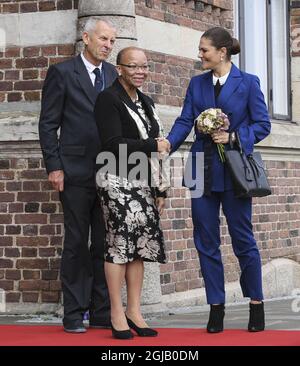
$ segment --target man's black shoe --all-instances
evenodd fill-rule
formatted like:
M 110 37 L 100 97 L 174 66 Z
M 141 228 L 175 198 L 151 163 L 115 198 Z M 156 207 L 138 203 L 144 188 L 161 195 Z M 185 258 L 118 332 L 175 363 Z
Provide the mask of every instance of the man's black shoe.
M 85 333 L 87 331 L 85 327 L 84 326 L 82 321 L 74 321 L 74 322 L 66 324 L 64 324 L 64 331 L 68 333 Z

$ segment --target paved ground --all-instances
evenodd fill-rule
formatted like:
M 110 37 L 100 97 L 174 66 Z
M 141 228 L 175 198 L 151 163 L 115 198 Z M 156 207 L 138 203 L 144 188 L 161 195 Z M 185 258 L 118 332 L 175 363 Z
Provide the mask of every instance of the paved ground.
M 293 330 L 300 330 L 300 297 L 295 298 L 285 298 L 265 301 L 266 319 L 266 329 Z M 203 306 L 175 309 L 170 310 L 169 314 L 158 316 L 154 314 L 150 317 L 148 322 L 150 326 L 172 328 L 172 327 L 195 328 L 205 328 L 208 319 L 209 307 L 206 305 Z M 240 303 L 238 304 L 230 304 L 226 305 L 226 314 L 224 324 L 225 328 L 246 329 L 248 321 L 248 303 Z M 0 324 L 61 324 L 61 319 L 50 315 L 32 316 L 14 316 L 0 315 Z
M 265 301 L 266 321 L 266 329 L 296 330 L 300 330 L 300 298 L 286 298 L 284 299 L 278 299 L 269 301 Z M 176 310 L 172 312 L 167 316 L 164 316 L 158 319 L 153 318 L 150 322 L 152 326 L 161 327 L 176 327 L 199 328 L 205 328 L 209 314 L 209 306 L 202 306 L 200 307 L 196 307 Z M 248 303 L 232 304 L 226 306 L 226 313 L 224 321 L 224 327 L 227 328 L 242 329 L 247 328 L 249 312 L 249 307 Z M 299 311 L 297 312 L 293 311 L 293 308 Z

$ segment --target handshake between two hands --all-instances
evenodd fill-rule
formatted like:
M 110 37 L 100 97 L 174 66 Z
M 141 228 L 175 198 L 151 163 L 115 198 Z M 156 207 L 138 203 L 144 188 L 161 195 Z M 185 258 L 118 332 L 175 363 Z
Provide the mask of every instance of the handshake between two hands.
M 162 156 L 168 154 L 170 154 L 169 153 L 171 149 L 171 145 L 169 141 L 166 138 L 160 137 L 156 139 L 157 143 L 157 149 L 158 153 Z

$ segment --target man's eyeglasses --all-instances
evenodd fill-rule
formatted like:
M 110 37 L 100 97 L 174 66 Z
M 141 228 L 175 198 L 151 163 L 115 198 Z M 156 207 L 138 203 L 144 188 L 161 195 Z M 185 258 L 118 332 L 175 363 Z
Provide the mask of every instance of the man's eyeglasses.
M 118 65 L 123 66 L 129 68 L 130 70 L 135 72 L 139 70 L 137 69 L 140 69 L 145 72 L 149 71 L 149 65 L 141 65 L 143 66 L 136 65 L 120 64 Z

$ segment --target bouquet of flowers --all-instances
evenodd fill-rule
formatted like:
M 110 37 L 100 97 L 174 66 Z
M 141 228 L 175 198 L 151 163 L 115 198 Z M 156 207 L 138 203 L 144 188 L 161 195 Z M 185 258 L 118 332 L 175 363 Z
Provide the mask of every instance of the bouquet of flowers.
M 217 131 L 224 130 L 224 131 L 228 130 L 230 123 L 227 114 L 223 113 L 221 109 L 217 108 L 209 108 L 201 113 L 195 120 L 196 126 L 199 132 L 210 135 Z M 217 146 L 219 156 L 222 163 L 226 162 L 225 161 L 225 155 L 224 151 L 225 151 L 224 145 L 219 143 Z

